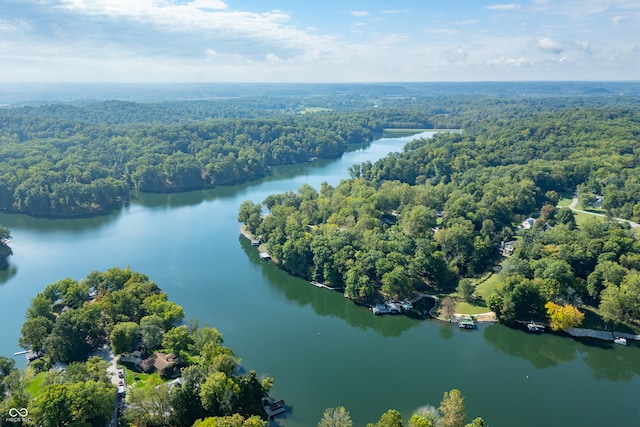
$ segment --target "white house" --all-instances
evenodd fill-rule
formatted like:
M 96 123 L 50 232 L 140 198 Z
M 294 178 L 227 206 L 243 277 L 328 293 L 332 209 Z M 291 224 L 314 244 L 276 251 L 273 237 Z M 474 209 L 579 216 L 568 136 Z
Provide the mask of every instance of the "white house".
M 524 229 L 531 229 L 535 223 L 536 220 L 535 219 L 530 217 L 531 218 L 528 218 L 522 222 L 521 227 Z

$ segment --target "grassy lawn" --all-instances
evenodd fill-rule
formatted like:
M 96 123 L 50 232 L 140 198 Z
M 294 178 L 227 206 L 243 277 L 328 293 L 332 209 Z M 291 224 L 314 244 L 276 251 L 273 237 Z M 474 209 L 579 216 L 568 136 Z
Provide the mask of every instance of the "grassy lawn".
M 156 372 L 149 374 L 138 372 L 130 368 L 127 363 L 123 365 L 119 365 L 118 368 L 123 369 L 125 378 L 125 383 L 127 387 L 140 388 L 144 387 L 147 381 L 151 379 L 159 379 L 163 382 L 167 382 L 171 380 L 160 377 Z
M 490 311 L 488 307 L 478 305 L 474 305 L 463 301 L 457 301 L 455 307 L 455 313 L 469 314 L 473 315 L 483 313 Z
M 476 289 L 475 294 L 481 298 L 486 301 L 489 296 L 495 293 L 498 286 L 500 282 L 499 273 L 493 273 L 489 278 L 482 283 L 477 286 Z
M 571 204 L 572 200 L 572 197 L 568 196 L 570 197 L 564 197 L 558 201 L 558 206 L 563 207 L 567 207 Z
M 493 273 L 487 277 L 487 275 L 475 280 L 476 283 L 481 282 L 476 286 L 475 293 L 477 298 L 474 302 L 470 303 L 459 301 L 456 302 L 455 310 L 459 313 L 470 314 L 476 314 L 488 312 L 490 311 L 486 304 L 488 297 L 497 292 L 495 291 L 500 282 L 499 274 Z
M 30 394 L 32 398 L 36 398 L 40 392 L 42 383 L 47 373 L 48 372 L 41 372 L 31 379 L 26 387 L 26 391 Z
M 605 217 L 601 217 L 593 215 L 586 213 L 573 211 L 577 226 L 579 227 L 583 225 L 586 221 L 590 219 L 595 218 L 601 221 L 605 221 L 606 219 Z

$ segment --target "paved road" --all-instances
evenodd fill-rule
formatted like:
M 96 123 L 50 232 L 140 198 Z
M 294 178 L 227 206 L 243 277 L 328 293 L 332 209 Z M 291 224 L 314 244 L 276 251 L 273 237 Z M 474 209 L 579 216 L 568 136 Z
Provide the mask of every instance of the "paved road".
M 606 217 L 606 215 L 577 209 L 575 208 L 578 204 L 578 197 L 574 196 L 571 203 L 568 207 L 573 211 L 587 214 L 602 217 Z M 626 219 L 620 218 L 612 218 L 618 222 L 625 222 L 629 224 L 633 228 L 640 228 L 640 224 L 634 222 Z

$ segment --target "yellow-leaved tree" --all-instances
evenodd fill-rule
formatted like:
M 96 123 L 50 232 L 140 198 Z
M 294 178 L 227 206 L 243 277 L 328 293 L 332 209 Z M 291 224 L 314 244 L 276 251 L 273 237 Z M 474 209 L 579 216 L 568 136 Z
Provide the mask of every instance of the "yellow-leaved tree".
M 545 306 L 550 323 L 551 328 L 555 331 L 580 326 L 584 318 L 584 314 L 575 307 L 569 304 L 559 305 L 550 301 L 545 304 Z

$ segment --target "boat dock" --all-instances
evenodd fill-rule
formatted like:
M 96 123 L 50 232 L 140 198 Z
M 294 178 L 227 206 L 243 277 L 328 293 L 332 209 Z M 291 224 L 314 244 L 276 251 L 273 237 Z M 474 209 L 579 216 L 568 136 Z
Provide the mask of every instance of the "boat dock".
M 323 283 L 315 281 L 311 281 L 310 284 L 317 287 L 330 290 L 339 290 L 342 288 L 328 286 Z
M 283 413 L 286 411 L 285 404 L 284 400 L 273 401 L 268 398 L 263 398 L 262 401 L 263 407 L 269 418 Z
M 388 314 L 397 314 L 401 312 L 400 308 L 399 308 L 394 305 L 389 304 L 385 303 L 386 304 L 377 304 L 371 309 L 373 313 L 377 315 Z
M 260 238 L 255 237 L 242 226 L 240 228 L 240 232 L 242 236 L 243 236 L 249 240 L 252 246 L 259 247 L 262 243 Z M 271 260 L 271 256 L 266 252 L 264 250 L 260 250 L 259 255 L 260 259 L 264 261 L 269 261 Z M 258 248 L 261 249 L 263 248 Z
M 259 255 L 260 259 L 264 261 L 268 261 L 272 259 L 271 258 L 269 254 L 265 252 L 260 252 Z
M 255 237 L 243 227 L 240 227 L 240 231 L 243 236 L 249 240 L 252 246 L 259 246 L 261 243 L 261 239 Z
M 476 325 L 475 326 L 475 322 L 471 317 L 463 316 L 458 320 L 458 327 L 462 329 L 475 329 Z

